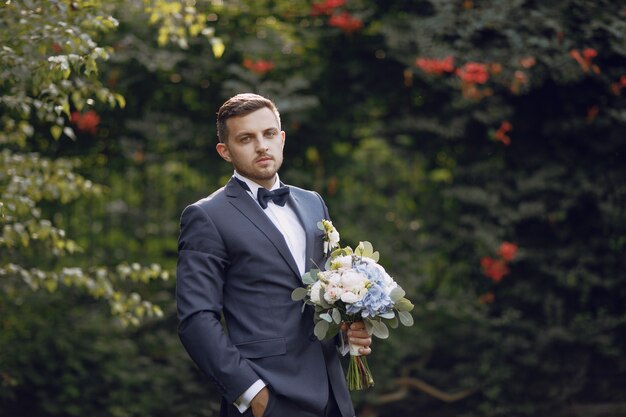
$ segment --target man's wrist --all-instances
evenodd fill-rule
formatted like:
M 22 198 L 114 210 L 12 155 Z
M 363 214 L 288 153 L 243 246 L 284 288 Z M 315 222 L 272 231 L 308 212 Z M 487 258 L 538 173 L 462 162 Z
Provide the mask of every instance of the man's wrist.
M 233 404 L 242 414 L 249 408 L 252 400 L 266 385 L 260 378 L 252 384 Z

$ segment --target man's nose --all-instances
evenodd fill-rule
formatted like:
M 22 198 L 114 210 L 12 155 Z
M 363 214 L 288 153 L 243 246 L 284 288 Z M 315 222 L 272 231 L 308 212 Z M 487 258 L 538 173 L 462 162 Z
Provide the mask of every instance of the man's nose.
M 267 151 L 269 147 L 267 142 L 265 138 L 261 135 L 257 140 L 257 152 L 265 152 Z

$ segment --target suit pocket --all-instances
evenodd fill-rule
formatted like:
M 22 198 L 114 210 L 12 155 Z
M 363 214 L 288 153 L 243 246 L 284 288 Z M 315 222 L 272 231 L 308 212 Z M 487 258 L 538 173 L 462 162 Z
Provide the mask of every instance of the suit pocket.
M 268 339 L 237 344 L 235 346 L 243 357 L 249 359 L 254 359 L 282 355 L 286 354 L 286 342 L 285 338 L 276 338 L 274 339 Z

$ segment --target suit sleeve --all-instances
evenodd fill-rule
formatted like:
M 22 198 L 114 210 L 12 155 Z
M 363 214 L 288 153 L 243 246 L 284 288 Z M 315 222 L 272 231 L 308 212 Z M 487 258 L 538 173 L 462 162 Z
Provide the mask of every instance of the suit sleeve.
M 228 402 L 232 403 L 259 378 L 239 352 L 231 343 L 221 323 L 222 293 L 227 269 L 229 265 L 227 250 L 218 230 L 209 215 L 196 205 L 191 205 L 184 210 L 181 219 L 181 230 L 178 247 L 179 253 L 177 269 L 176 298 L 179 321 L 178 332 L 183 345 L 192 359 L 198 366 L 215 384 Z

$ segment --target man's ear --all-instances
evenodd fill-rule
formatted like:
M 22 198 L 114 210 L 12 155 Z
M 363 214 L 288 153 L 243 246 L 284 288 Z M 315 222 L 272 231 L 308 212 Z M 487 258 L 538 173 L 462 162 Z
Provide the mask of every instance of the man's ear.
M 231 159 L 227 145 L 221 142 L 216 145 L 216 147 L 217 153 L 226 161 L 230 162 L 232 160 Z
M 281 131 L 280 133 L 282 138 L 282 147 L 284 150 L 286 136 L 285 131 Z

